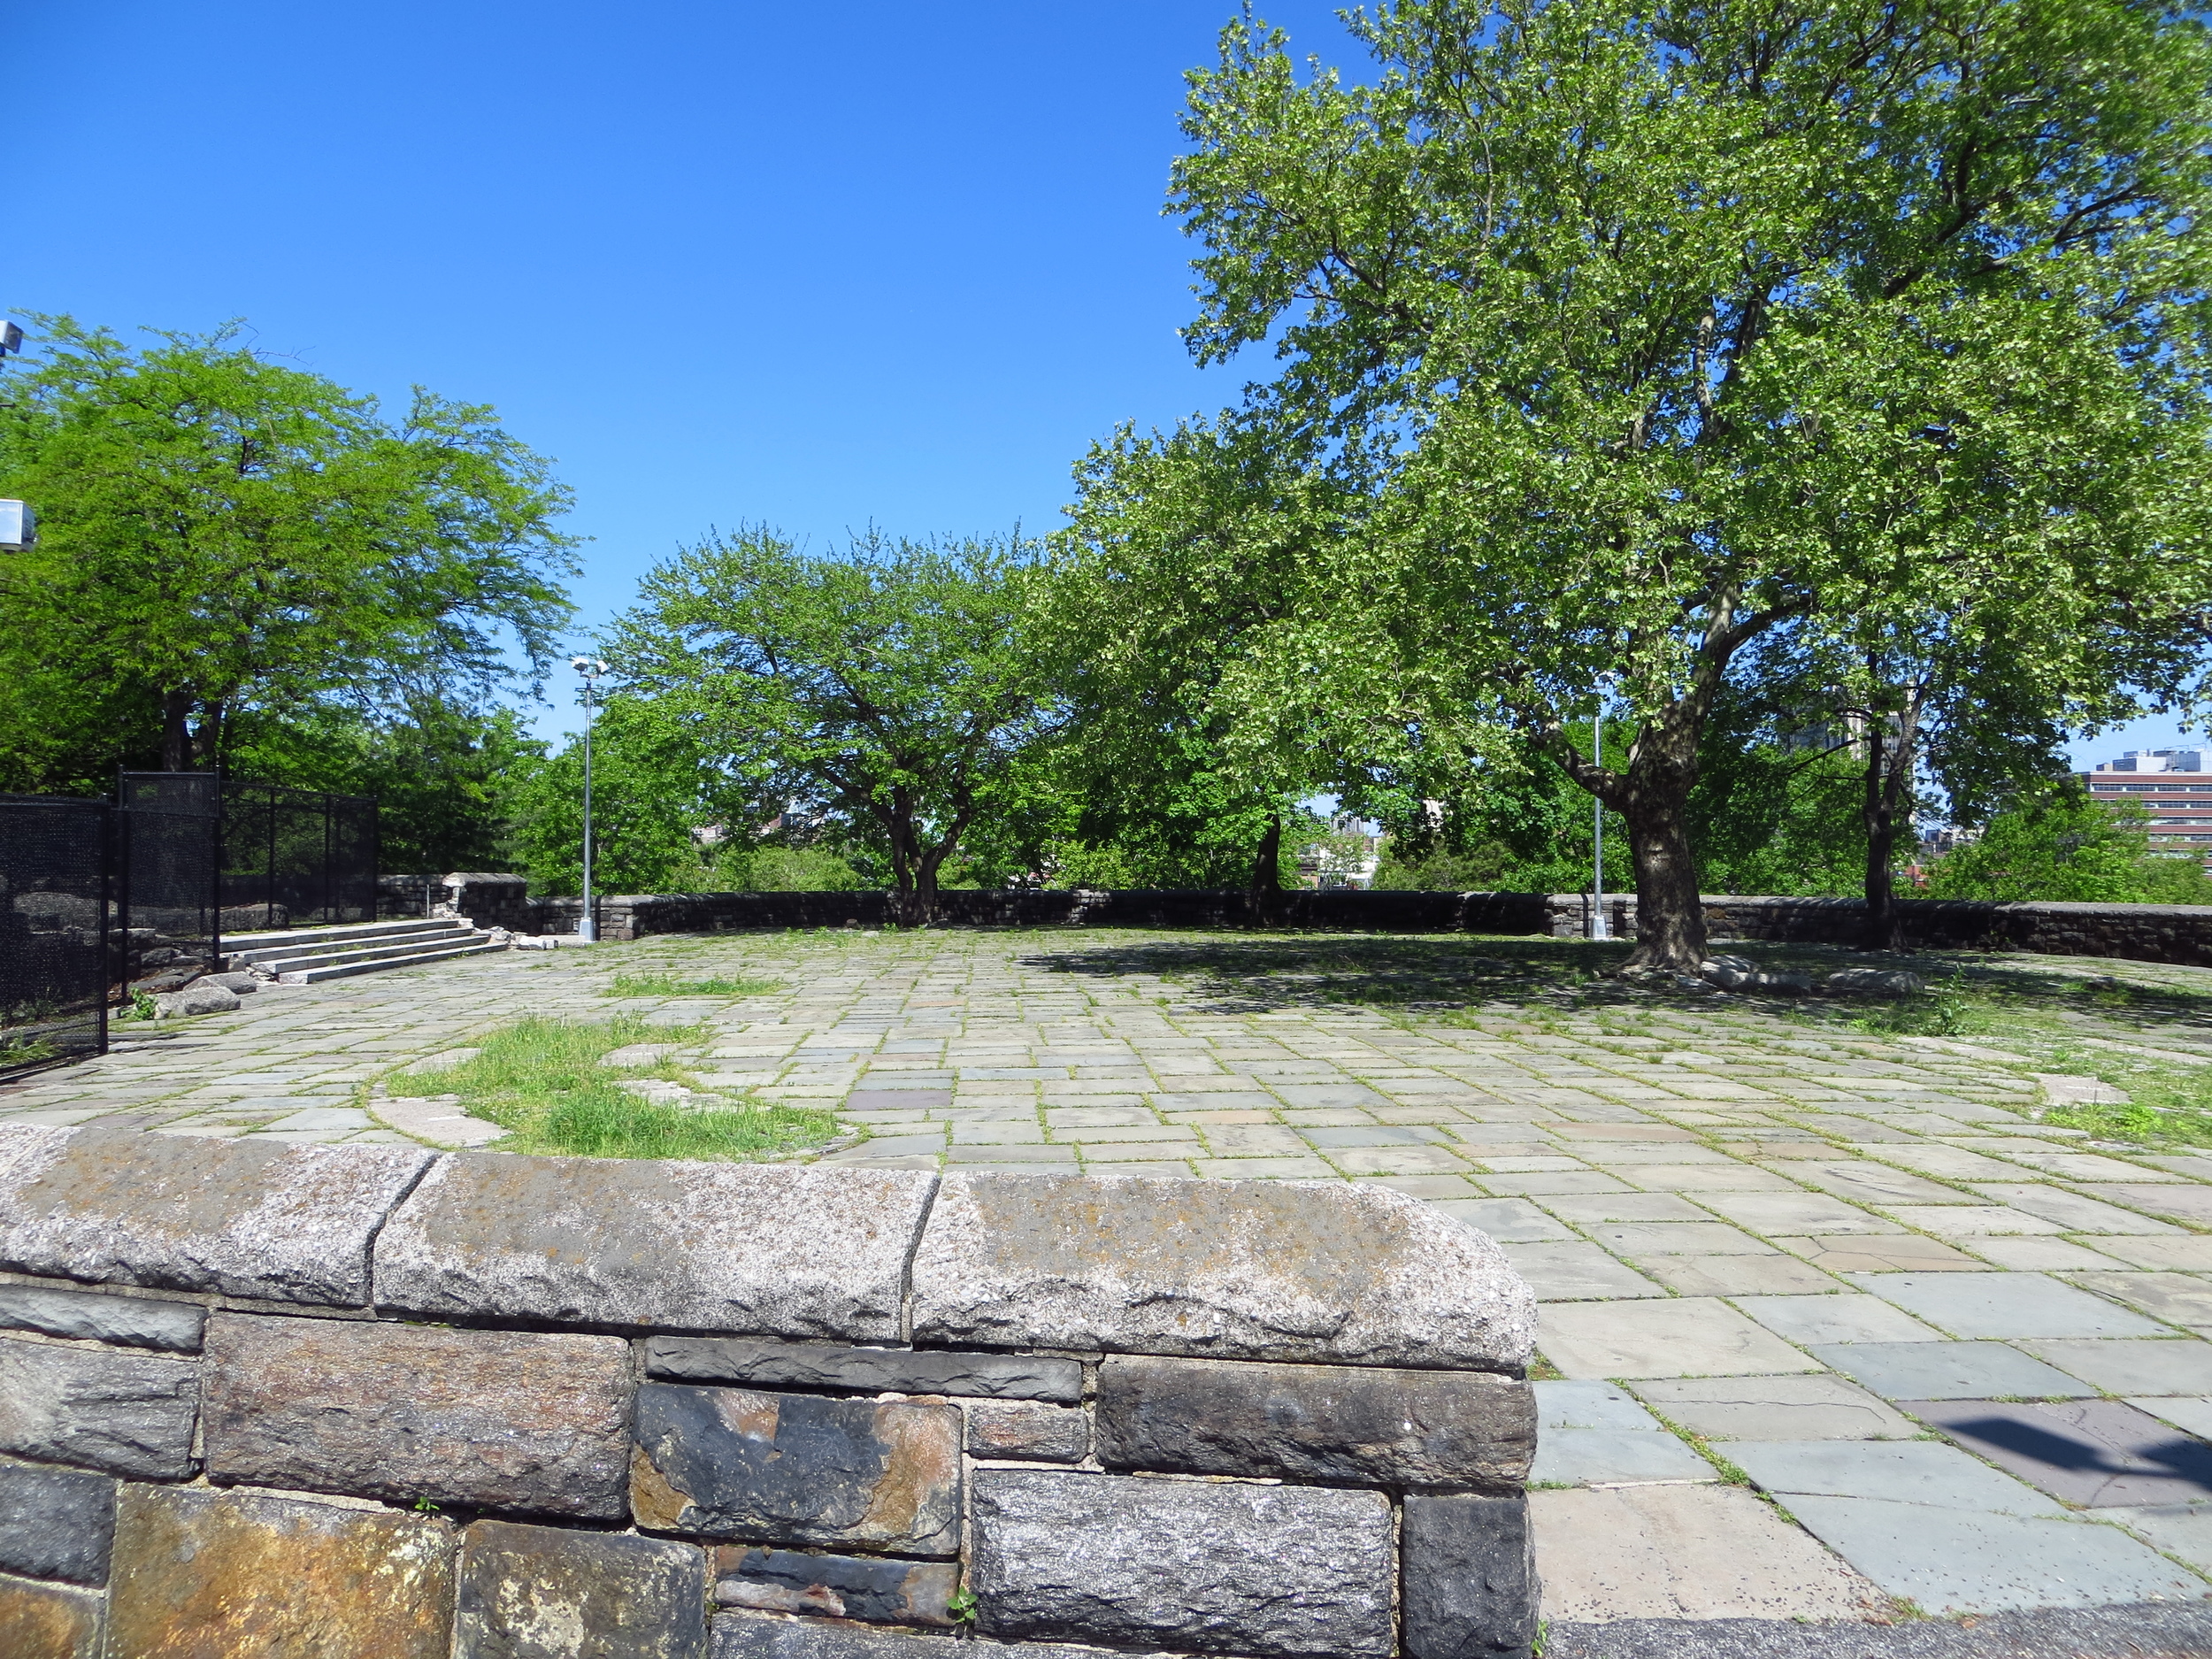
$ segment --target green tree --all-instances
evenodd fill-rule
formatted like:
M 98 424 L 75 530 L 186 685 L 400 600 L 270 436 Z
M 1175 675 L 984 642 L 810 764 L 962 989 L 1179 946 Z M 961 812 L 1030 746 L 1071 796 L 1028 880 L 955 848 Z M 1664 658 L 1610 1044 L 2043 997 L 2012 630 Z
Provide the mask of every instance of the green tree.
M 2082 611 L 2127 595 L 2161 630 L 2204 609 L 2202 246 L 2211 53 L 2194 16 L 2160 0 L 1873 0 L 1816 6 L 1522 0 L 1487 10 L 1451 0 L 1400 0 L 1348 19 L 1379 68 L 1367 85 L 1298 73 L 1279 35 L 1246 20 L 1226 29 L 1218 68 L 1194 74 L 1174 204 L 1200 242 L 1201 315 L 1187 338 L 1205 362 L 1271 341 L 1285 367 L 1211 428 L 1323 468 L 1372 510 L 1302 625 L 1270 641 L 1279 704 L 1302 703 L 1310 685 L 1363 681 L 1365 709 L 1409 703 L 1403 723 L 1437 738 L 1487 719 L 1526 732 L 1625 822 L 1640 907 L 1640 964 L 1692 968 L 1705 949 L 1689 811 L 1708 717 L 1746 648 L 1792 619 L 1938 612 L 1993 584 L 2028 599 L 2047 640 Z M 1569 734 L 1600 673 L 1617 673 L 1634 725 L 1621 768 L 1596 768 Z
M 889 869 L 895 919 L 917 925 L 933 918 L 941 872 L 1013 781 L 1021 761 L 1054 726 L 1024 641 L 1022 588 L 1035 551 L 1021 540 L 918 543 L 868 534 L 835 557 L 810 557 L 764 527 L 716 536 L 650 572 L 642 583 L 642 603 L 617 623 L 606 655 L 634 691 L 681 712 L 756 803 L 762 822 L 779 814 L 833 823 L 876 849 Z
M 2094 800 L 2072 780 L 2028 796 L 1993 817 L 1978 839 L 1939 858 L 1931 871 L 1927 896 L 2021 902 L 2138 902 L 2148 898 L 2150 887 L 2161 872 L 2151 870 L 2147 833 L 2147 812 L 2131 805 L 2116 808 Z
M 155 757 L 169 771 L 217 764 L 226 755 L 227 726 L 245 710 L 296 711 L 323 701 L 389 711 L 433 698 L 467 705 L 508 679 L 510 649 L 540 671 L 569 608 L 557 578 L 572 570 L 571 540 L 551 527 L 568 501 L 541 460 L 497 427 L 489 411 L 418 392 L 404 420 L 388 423 L 373 401 L 235 344 L 234 334 L 162 335 L 143 351 L 61 317 L 43 319 L 41 356 L 8 377 L 9 404 L 0 411 L 0 492 L 32 502 L 41 518 L 36 547 L 0 559 L 0 764 L 19 787 L 100 776 L 119 760 Z

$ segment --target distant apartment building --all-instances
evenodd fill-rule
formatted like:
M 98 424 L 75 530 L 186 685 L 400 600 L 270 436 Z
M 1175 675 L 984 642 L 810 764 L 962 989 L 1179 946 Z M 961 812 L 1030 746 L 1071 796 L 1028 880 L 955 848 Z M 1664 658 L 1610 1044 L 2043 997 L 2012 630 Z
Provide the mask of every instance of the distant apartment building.
M 2170 852 L 2195 851 L 2212 866 L 2212 773 L 2205 764 L 2212 751 L 2195 748 L 2134 751 L 2078 776 L 2095 799 L 2130 802 L 2150 812 L 2149 834 L 2153 847 Z

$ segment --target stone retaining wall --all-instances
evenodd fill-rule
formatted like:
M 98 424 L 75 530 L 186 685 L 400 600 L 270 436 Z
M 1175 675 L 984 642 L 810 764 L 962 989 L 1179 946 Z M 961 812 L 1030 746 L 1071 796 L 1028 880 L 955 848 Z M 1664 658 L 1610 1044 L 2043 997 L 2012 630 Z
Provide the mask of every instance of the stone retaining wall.
M 1071 1659 L 1100 1648 L 1275 1659 L 1525 1655 L 1535 1631 L 1536 1591 L 1522 1490 L 1534 1444 L 1532 1296 L 1493 1243 L 1399 1194 L 1364 1184 L 1233 1182 L 588 1160 L 245 1142 L 20 1125 L 0 1128 L 0 1650 L 13 1659 L 315 1655 L 319 1658 Z

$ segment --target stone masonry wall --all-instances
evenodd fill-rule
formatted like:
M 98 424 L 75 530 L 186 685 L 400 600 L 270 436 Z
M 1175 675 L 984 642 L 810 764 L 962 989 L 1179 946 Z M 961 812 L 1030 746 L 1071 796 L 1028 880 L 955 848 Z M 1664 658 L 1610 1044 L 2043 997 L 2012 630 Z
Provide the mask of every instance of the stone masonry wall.
M 1905 900 L 1898 902 L 1909 948 L 2010 950 L 2212 965 L 2212 908 Z M 1472 932 L 1580 937 L 1588 933 L 1589 895 L 1346 891 L 1282 893 L 1266 924 L 1286 927 L 1432 933 Z M 1242 891 L 954 891 L 940 895 L 943 921 L 955 926 L 1124 926 L 1160 928 L 1254 926 L 1248 898 Z M 887 897 L 880 892 L 608 895 L 595 901 L 601 937 L 624 940 L 665 933 L 884 925 Z M 1858 945 L 1864 933 L 1863 899 L 1707 895 L 1704 902 L 1712 939 Z M 529 898 L 525 877 L 469 873 L 444 877 L 435 913 L 465 916 L 480 927 L 503 926 L 523 933 L 576 933 L 583 907 L 579 898 Z M 1606 898 L 1609 930 L 1617 940 L 1635 937 L 1637 904 L 1633 895 Z M 387 883 L 427 883 L 430 878 L 384 878 Z
M 1533 1448 L 1532 1298 L 1492 1242 L 1398 1194 L 1369 1186 L 607 1161 L 251 1142 L 21 1125 L 0 1128 L 0 1651 L 12 1658 L 581 1659 L 1073 1659 L 1107 1650 L 1290 1659 L 1458 1659 L 1528 1653 L 1537 1600 L 1522 1490 Z

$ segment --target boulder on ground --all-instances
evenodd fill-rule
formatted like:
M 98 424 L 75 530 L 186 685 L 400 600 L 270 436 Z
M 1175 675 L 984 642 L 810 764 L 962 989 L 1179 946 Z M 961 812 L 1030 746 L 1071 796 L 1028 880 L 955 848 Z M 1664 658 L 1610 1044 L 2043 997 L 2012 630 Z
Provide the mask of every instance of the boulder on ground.
M 1841 970 L 1828 975 L 1824 983 L 1829 990 L 1881 995 L 1902 996 L 1917 995 L 1926 990 L 1925 981 L 1920 975 L 1906 971 L 1867 967 Z
M 195 986 L 215 986 L 228 989 L 236 994 L 242 995 L 257 992 L 264 981 L 250 970 L 241 970 L 204 976 Z
M 157 1019 L 234 1011 L 242 1005 L 238 993 L 223 985 L 204 979 L 180 990 L 154 996 Z

